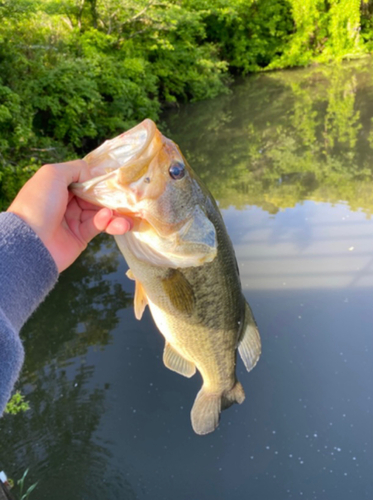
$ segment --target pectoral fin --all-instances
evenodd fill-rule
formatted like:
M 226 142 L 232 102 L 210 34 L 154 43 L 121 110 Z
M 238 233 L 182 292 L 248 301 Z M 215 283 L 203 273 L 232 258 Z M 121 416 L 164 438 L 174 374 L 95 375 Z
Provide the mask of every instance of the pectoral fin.
M 245 309 L 245 316 L 241 339 L 239 340 L 238 350 L 247 370 L 247 371 L 251 371 L 254 367 L 258 361 L 261 353 L 261 344 L 259 332 L 253 316 L 249 305 L 246 302 Z
M 140 320 L 143 314 L 145 308 L 148 303 L 147 297 L 143 287 L 141 283 L 137 280 L 135 280 L 135 288 L 134 305 L 135 315 L 136 319 Z
M 190 315 L 193 311 L 195 302 L 195 298 L 192 286 L 182 273 L 180 271 L 171 269 L 167 278 L 162 280 L 162 285 L 173 306 L 179 311 Z
M 187 360 L 182 356 L 168 343 L 166 343 L 163 355 L 163 359 L 165 366 L 171 370 L 176 372 L 184 376 L 189 378 L 193 376 L 196 372 L 196 368 L 193 362 Z

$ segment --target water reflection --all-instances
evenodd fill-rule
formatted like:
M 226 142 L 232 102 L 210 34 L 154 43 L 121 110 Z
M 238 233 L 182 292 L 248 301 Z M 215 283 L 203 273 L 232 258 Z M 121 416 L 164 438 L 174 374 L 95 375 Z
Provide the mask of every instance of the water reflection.
M 373 167 L 372 130 L 373 103 L 372 64 L 371 60 L 342 66 L 322 66 L 310 69 L 273 73 L 242 82 L 229 96 L 183 108 L 169 118 L 169 129 L 191 163 L 205 180 L 223 208 L 230 206 L 242 208 L 248 205 L 255 205 L 273 213 L 307 199 L 335 203 L 341 200 L 346 201 L 352 210 L 362 209 L 369 217 L 373 209 L 373 190 L 372 171 Z
M 0 466 L 17 478 L 30 466 L 32 482 L 38 480 L 37 499 L 72 500 L 103 498 L 110 500 L 126 498 L 241 500 L 245 498 L 372 499 L 371 477 L 372 353 L 373 220 L 372 159 L 373 74 L 370 60 L 341 67 L 320 67 L 307 70 L 268 74 L 244 81 L 234 87 L 232 94 L 215 100 L 184 107 L 168 116 L 164 126 L 217 197 L 237 254 L 245 294 L 254 309 L 263 341 L 263 358 L 249 376 L 239 359 L 238 374 L 248 399 L 227 411 L 218 430 L 202 439 L 191 431 L 189 412 L 201 382 L 198 376 L 188 380 L 166 369 L 162 362 L 163 341 L 146 310 L 142 322 L 135 321 L 132 308 L 133 284 L 124 275 L 126 267 L 110 238 L 97 239 L 75 265 L 61 276 L 59 284 L 23 330 L 27 359 L 19 387 L 28 395 L 32 409 L 26 414 L 1 420 Z
M 110 340 L 110 332 L 118 323 L 118 311 L 132 303 L 132 296 L 124 291 L 119 283 L 112 280 L 108 276 L 116 271 L 120 260 L 114 240 L 108 237 L 100 236 L 93 241 L 75 265 L 60 276 L 58 286 L 42 305 L 35 315 L 31 317 L 23 334 L 24 343 L 28 354 L 25 363 L 25 370 L 31 373 L 51 362 L 58 357 L 58 361 L 60 365 L 71 358 L 85 353 L 89 346 L 105 346 Z M 48 339 L 45 343 L 45 332 L 48 332 Z
M 344 204 L 317 204 L 308 200 L 301 205 L 279 212 L 275 218 L 269 219 L 263 210 L 252 208 L 243 219 L 238 212 L 230 210 L 225 211 L 227 226 L 240 227 L 240 233 L 236 240 L 235 248 L 240 267 L 243 287 L 247 290 L 292 288 L 297 289 L 326 288 L 330 289 L 373 288 L 373 254 L 372 250 L 373 224 L 371 220 L 367 220 L 361 212 L 353 212 Z
M 28 322 L 22 336 L 27 354 L 20 384 L 30 403 L 31 410 L 14 418 L 6 417 L 1 421 L 2 435 L 0 453 L 0 462 L 4 468 L 15 467 L 12 473 L 19 477 L 30 467 L 29 481 L 43 481 L 43 490 L 53 492 L 55 483 L 62 482 L 64 498 L 81 498 L 95 488 L 101 492 L 103 480 L 113 481 L 117 492 L 127 491 L 128 498 L 136 498 L 128 483 L 121 478 L 121 473 L 107 470 L 108 451 L 105 446 L 97 442 L 94 438 L 104 407 L 105 393 L 109 388 L 109 384 L 92 385 L 95 366 L 86 362 L 90 347 L 102 348 L 111 341 L 113 328 L 119 323 L 118 311 L 132 304 L 132 298 L 111 275 L 117 270 L 120 256 L 112 239 L 102 236 L 93 241 L 74 266 L 61 275 L 59 284 Z
M 37 498 L 46 498 L 51 495 L 55 498 L 93 498 L 92 491 L 102 491 L 104 481 L 110 481 L 118 494 L 124 491 L 131 493 L 131 486 L 122 478 L 122 471 L 108 470 L 107 463 L 110 455 L 105 444 L 97 441 L 95 436 L 104 407 L 105 388 L 88 388 L 96 367 L 77 363 L 67 371 L 54 363 L 39 370 L 34 385 L 30 379 L 23 389 L 27 392 L 33 390 L 28 397 L 32 408 L 26 415 L 19 415 L 14 418 L 6 418 L 2 424 L 2 438 L 0 456 L 1 465 L 9 470 L 13 467 L 12 474 L 19 478 L 26 468 L 30 468 L 29 479 L 30 483 L 38 481 L 43 484 Z M 63 489 L 55 494 L 56 484 Z M 126 498 L 136 498 L 133 492 Z

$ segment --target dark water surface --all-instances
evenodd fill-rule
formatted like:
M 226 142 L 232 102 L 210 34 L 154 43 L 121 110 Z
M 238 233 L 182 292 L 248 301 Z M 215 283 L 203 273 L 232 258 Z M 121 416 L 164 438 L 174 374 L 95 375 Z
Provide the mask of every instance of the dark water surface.
M 338 67 L 323 67 L 264 75 L 235 84 L 230 95 L 168 112 L 162 129 L 178 143 L 192 165 L 209 186 L 218 201 L 237 254 L 245 294 L 254 311 L 262 335 L 263 355 L 257 367 L 248 375 L 239 359 L 237 372 L 246 392 L 246 401 L 224 412 L 218 430 L 203 438 L 192 433 L 189 413 L 201 381 L 198 375 L 188 380 L 165 368 L 162 362 L 163 341 L 147 310 L 141 322 L 135 320 L 133 310 L 133 283 L 125 277 L 126 266 L 111 238 L 98 237 L 74 266 L 62 275 L 58 285 L 22 331 L 27 357 L 19 387 L 26 395 L 32 409 L 23 415 L 5 417 L 1 422 L 0 468 L 16 479 L 29 467 L 29 483 L 40 481 L 31 497 L 40 500 L 113 500 L 130 499 L 199 500 L 372 499 L 373 275 L 373 66 L 369 60 Z

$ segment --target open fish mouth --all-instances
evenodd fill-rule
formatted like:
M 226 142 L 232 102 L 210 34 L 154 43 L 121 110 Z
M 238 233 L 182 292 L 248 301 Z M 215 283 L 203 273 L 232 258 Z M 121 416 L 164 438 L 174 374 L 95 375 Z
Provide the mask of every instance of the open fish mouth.
M 163 137 L 152 120 L 146 119 L 135 127 L 113 139 L 105 141 L 101 146 L 87 155 L 84 160 L 88 165 L 92 179 L 82 183 L 72 183 L 68 188 L 77 196 L 94 204 L 115 210 L 119 213 L 133 215 L 137 213 L 135 206 L 138 202 L 138 192 L 128 187 L 145 175 L 150 163 L 163 146 Z
M 142 167 L 143 163 L 150 160 L 161 146 L 159 143 L 157 147 L 152 146 L 156 134 L 160 134 L 154 122 L 150 119 L 146 119 L 138 125 L 114 138 L 106 141 L 96 149 L 87 155 L 84 159 L 89 166 L 92 177 L 102 176 L 107 173 L 122 167 L 128 167 L 132 172 L 135 177 L 138 173 L 138 169 Z
M 122 186 L 118 186 L 118 170 L 114 170 L 107 173 L 89 180 L 83 183 L 72 183 L 69 187 L 70 191 L 80 198 L 93 204 L 112 209 L 119 213 L 131 215 L 135 213 L 131 208 L 132 202 L 129 198 L 129 194 L 124 190 Z

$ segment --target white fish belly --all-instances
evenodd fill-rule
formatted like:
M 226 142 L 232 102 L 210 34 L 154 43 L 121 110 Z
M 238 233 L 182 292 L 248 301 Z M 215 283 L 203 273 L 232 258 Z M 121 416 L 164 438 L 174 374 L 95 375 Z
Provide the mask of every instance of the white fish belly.
M 174 333 L 173 334 L 173 329 L 167 316 L 161 308 L 160 308 L 153 302 L 147 297 L 149 307 L 153 318 L 156 325 L 162 334 L 169 343 L 176 346 L 178 343 L 177 339 Z

